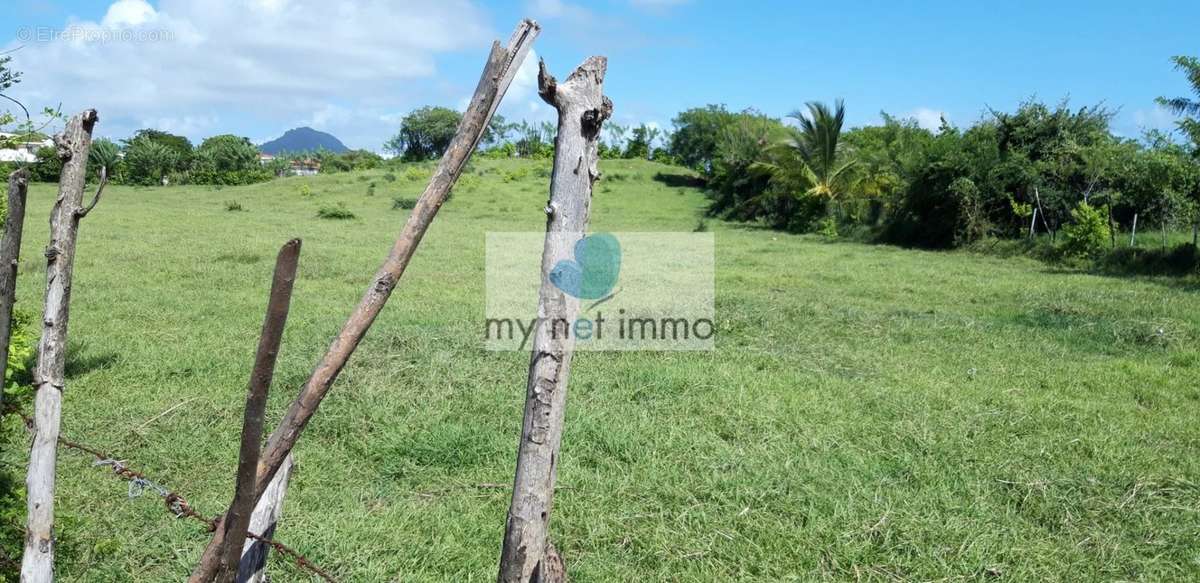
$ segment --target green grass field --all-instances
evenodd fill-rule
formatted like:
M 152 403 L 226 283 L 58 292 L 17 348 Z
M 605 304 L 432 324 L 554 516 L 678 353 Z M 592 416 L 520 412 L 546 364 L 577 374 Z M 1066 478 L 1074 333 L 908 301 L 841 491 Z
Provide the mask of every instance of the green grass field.
M 717 351 L 694 353 L 579 353 L 573 370 L 552 532 L 575 581 L 794 581 L 827 580 L 1183 581 L 1200 579 L 1200 312 L 1195 281 L 1100 277 L 1058 269 L 1030 260 L 837 243 L 708 220 L 717 242 Z M 243 401 L 275 253 L 290 236 L 304 238 L 299 278 L 268 412 L 273 425 L 359 298 L 409 211 L 393 209 L 392 196 L 415 197 L 424 185 L 421 171 L 399 172 L 392 183 L 380 172 L 283 179 L 250 187 L 111 188 L 81 229 L 70 331 L 73 345 L 64 410 L 63 435 L 105 448 L 185 496 L 203 513 L 216 514 L 231 499 Z M 299 443 L 298 464 L 277 537 L 346 581 L 494 581 L 508 498 L 514 468 L 528 355 L 482 350 L 484 233 L 543 229 L 548 163 L 479 160 L 442 211 L 392 299 Z M 182 581 L 208 539 L 195 522 L 172 519 L 155 498 L 126 499 L 127 485 L 71 451 L 59 460 L 60 581 Z M 702 192 L 653 180 L 655 173 L 682 171 L 645 162 L 604 161 L 591 224 L 598 230 L 692 231 L 706 204 Z M 31 190 L 18 305 L 34 313 L 40 308 L 51 185 Z M 22 475 L 27 444 L 11 417 L 1 461 Z M 320 219 L 318 207 L 341 201 L 357 219 Z M 273 560 L 274 581 L 309 580 L 285 561 Z

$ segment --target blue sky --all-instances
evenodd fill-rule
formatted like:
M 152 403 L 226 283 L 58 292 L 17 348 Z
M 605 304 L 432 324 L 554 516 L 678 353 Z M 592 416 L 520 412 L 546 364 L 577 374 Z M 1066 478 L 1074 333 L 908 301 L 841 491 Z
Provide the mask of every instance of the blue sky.
M 520 16 L 533 16 L 544 26 L 534 50 L 561 76 L 590 54 L 605 54 L 610 60 L 606 89 L 616 104 L 616 120 L 622 124 L 653 123 L 666 127 L 677 110 L 709 103 L 724 103 L 734 109 L 751 107 L 782 116 L 810 100 L 845 99 L 852 125 L 875 123 L 881 110 L 934 124 L 941 113 L 960 126 L 978 119 L 986 107 L 1009 109 L 1031 95 L 1053 103 L 1067 96 L 1075 106 L 1102 103 L 1119 110 L 1113 131 L 1134 137 L 1144 128 L 1170 128 L 1173 120 L 1152 102 L 1157 95 L 1187 95 L 1183 75 L 1172 70 L 1168 58 L 1177 54 L 1200 55 L 1200 2 L 1005 2 L 708 2 L 701 0 L 617 0 L 589 4 L 556 0 L 356 2 L 305 0 L 10 0 L 0 19 L 0 47 L 23 47 L 12 55 L 27 77 L 14 95 L 37 107 L 61 101 L 68 111 L 94 106 L 101 110 L 101 133 L 118 138 L 147 125 L 186 134 L 194 140 L 218 133 L 237 133 L 258 141 L 273 138 L 292 126 L 310 125 L 336 134 L 352 147 L 380 148 L 405 112 L 427 103 L 461 107 L 473 88 L 490 40 L 506 37 Z M 500 110 L 511 119 L 552 119 L 553 112 L 532 94 L 532 75 L 525 74 Z M 167 31 L 170 39 L 46 40 L 44 30 L 64 30 L 72 25 L 99 31 Z M 32 41 L 17 40 L 32 31 Z

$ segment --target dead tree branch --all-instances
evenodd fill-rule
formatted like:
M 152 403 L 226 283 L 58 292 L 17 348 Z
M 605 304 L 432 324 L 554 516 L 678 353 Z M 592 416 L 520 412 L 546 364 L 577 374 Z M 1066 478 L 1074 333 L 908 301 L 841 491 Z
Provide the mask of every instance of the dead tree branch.
M 21 575 L 22 583 L 51 583 L 54 578 L 54 510 L 55 468 L 61 417 L 62 394 L 65 388 L 65 370 L 70 299 L 78 229 L 93 129 L 98 117 L 96 111 L 89 109 L 69 120 L 62 134 L 56 137 L 60 156 L 64 161 L 57 198 L 50 216 L 51 239 L 45 253 L 47 261 L 47 283 L 41 333 L 34 376 L 35 396 L 34 434 L 27 477 L 27 529 Z
M 283 333 L 286 324 L 301 246 L 300 239 L 293 239 L 285 244 L 278 253 L 267 309 L 248 387 L 234 500 L 188 581 L 195 583 L 215 581 L 222 583 L 232 582 L 237 573 L 242 549 L 255 503 L 255 481 L 262 440 L 265 408 Z
M 101 167 L 100 172 L 100 181 L 97 189 L 90 203 L 85 207 L 76 212 L 77 218 L 81 219 L 87 216 L 95 207 L 98 203 L 104 189 L 108 182 L 107 168 Z
M 0 385 L 2 384 L 6 374 L 12 330 L 12 322 L 21 242 L 22 240 L 29 173 L 27 169 L 19 169 L 9 174 L 7 196 L 7 216 L 5 221 L 3 238 L 0 242 Z M 3 392 L 0 386 L 0 410 L 3 406 Z
M 338 375 L 388 300 L 428 228 L 479 142 L 494 112 L 540 30 L 538 23 L 525 19 L 517 27 L 506 48 L 495 42 L 475 93 L 450 145 L 385 261 L 373 278 L 366 292 L 269 439 L 258 470 L 257 491 L 259 497 L 291 451 L 303 430 L 332 386 Z
M 571 259 L 575 244 L 583 238 L 588 224 L 593 183 L 598 179 L 598 141 L 602 123 L 611 116 L 612 102 L 602 94 L 607 59 L 591 56 L 560 85 L 540 64 L 539 95 L 558 110 L 558 130 L 547 215 L 547 230 L 542 262 L 543 281 L 539 293 L 537 328 L 535 332 L 526 388 L 526 400 L 513 490 L 506 525 L 498 579 L 499 583 L 548 583 L 566 580 L 562 560 L 549 541 L 548 531 L 564 417 L 568 381 L 575 342 L 575 338 L 554 323 L 575 322 L 579 311 L 579 299 L 565 293 L 550 281 L 549 274 L 558 262 Z

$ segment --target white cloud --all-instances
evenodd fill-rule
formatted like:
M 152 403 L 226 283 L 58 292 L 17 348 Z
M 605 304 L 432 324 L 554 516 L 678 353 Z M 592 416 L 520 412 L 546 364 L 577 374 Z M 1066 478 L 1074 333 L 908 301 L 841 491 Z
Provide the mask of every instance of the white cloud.
M 501 104 L 499 113 L 505 116 L 510 122 L 522 120 L 533 121 L 552 120 L 556 119 L 556 114 L 554 109 L 543 101 L 537 93 L 538 63 L 540 58 L 536 51 L 531 49 L 520 67 Z
M 1151 130 L 1173 131 L 1176 127 L 1177 118 L 1169 111 L 1161 107 L 1156 107 L 1152 109 L 1138 109 L 1133 112 L 1133 120 L 1138 129 L 1142 131 Z
M 921 128 L 934 132 L 938 131 L 941 126 L 941 121 L 944 116 L 948 121 L 951 117 L 944 111 L 928 108 L 920 107 L 907 114 L 907 117 L 915 120 Z
M 434 76 L 438 53 L 485 46 L 493 36 L 482 13 L 467 0 L 346 1 L 304 0 L 161 0 L 156 7 L 143 0 L 113 1 L 100 22 L 71 20 L 63 28 L 101 33 L 30 43 L 14 54 L 14 65 L 26 74 L 16 96 L 37 107 L 62 102 L 67 113 L 95 106 L 101 115 L 100 134 L 122 137 L 148 122 L 181 131 L 203 132 L 211 129 L 246 134 L 257 130 L 223 126 L 232 118 L 251 119 L 268 124 L 284 124 L 298 119 L 332 128 L 355 123 L 375 123 L 386 112 L 413 106 L 392 101 L 411 87 L 413 79 Z M 376 146 L 387 136 L 379 135 L 363 146 Z M 113 38 L 114 30 L 127 36 Z M 375 129 L 385 134 L 391 127 Z

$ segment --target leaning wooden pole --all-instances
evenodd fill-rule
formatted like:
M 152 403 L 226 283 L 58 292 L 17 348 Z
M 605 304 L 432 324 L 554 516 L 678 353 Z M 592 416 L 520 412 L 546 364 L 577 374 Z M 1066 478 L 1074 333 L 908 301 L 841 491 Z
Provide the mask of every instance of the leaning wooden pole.
M 3 406 L 3 386 L 5 382 L 12 330 L 12 322 L 21 242 L 22 238 L 29 173 L 27 169 L 18 169 L 8 176 L 7 205 L 7 215 L 4 226 L 3 238 L 0 242 L 0 410 Z
M 356 348 L 388 300 L 421 240 L 478 144 L 501 100 L 540 30 L 540 26 L 534 21 L 524 20 L 517 27 L 506 48 L 495 42 L 476 90 L 450 145 L 444 154 L 436 171 L 409 217 L 389 255 L 375 275 L 361 300 L 270 437 L 258 469 L 257 494 L 261 496 Z
M 265 407 L 288 314 L 301 246 L 300 239 L 293 239 L 285 244 L 278 253 L 266 312 L 248 388 L 241 439 L 235 494 L 229 509 L 221 519 L 213 537 L 188 581 L 193 583 L 232 582 L 237 574 L 243 547 L 255 504 L 256 475 L 262 441 Z
M 50 242 L 45 252 L 47 284 L 34 379 L 35 390 L 34 432 L 27 478 L 27 528 L 21 572 L 21 583 L 51 583 L 54 578 L 54 508 L 55 470 L 65 376 L 69 306 L 79 221 L 91 209 L 82 206 L 93 127 L 98 120 L 97 111 L 89 109 L 73 117 L 67 122 L 64 132 L 55 138 L 58 156 L 63 162 L 58 194 L 50 219 Z
M 538 318 L 527 379 L 525 408 L 512 496 L 506 523 L 498 580 L 502 583 L 543 583 L 565 580 L 561 559 L 549 544 L 548 527 L 552 506 L 574 338 L 562 330 L 576 320 L 580 302 L 551 283 L 548 275 L 558 262 L 571 259 L 575 244 L 583 237 L 588 224 L 593 183 L 598 179 L 598 140 L 602 124 L 611 115 L 612 104 L 602 92 L 606 66 L 605 57 L 591 57 L 576 69 L 561 85 L 540 65 L 539 94 L 558 110 L 558 129 L 551 186 L 542 267 L 543 279 L 539 293 Z

